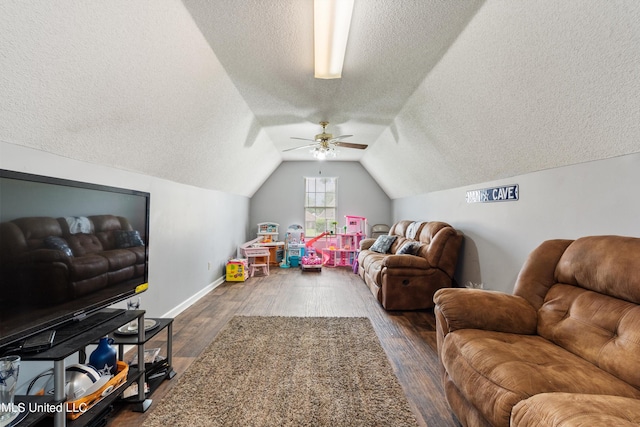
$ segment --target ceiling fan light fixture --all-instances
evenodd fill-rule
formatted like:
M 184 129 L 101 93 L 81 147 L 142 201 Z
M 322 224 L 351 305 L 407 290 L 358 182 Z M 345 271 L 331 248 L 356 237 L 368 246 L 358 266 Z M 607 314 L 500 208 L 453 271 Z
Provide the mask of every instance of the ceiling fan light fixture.
M 315 78 L 326 79 L 341 78 L 344 59 L 353 9 L 354 0 L 314 0 L 314 36 Z
M 320 146 L 312 149 L 311 152 L 316 159 L 321 161 L 330 158 L 335 158 L 337 154 L 337 150 L 335 148 L 331 147 L 324 147 Z

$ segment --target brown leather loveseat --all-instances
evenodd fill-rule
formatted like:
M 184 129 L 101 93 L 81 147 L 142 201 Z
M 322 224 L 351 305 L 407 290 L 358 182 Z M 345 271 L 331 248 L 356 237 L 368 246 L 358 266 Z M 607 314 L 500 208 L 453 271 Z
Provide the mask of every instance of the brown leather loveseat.
M 98 216 L 63 218 L 39 217 L 20 218 L 0 224 L 0 282 L 5 293 L 10 293 L 13 300 L 41 304 L 53 304 L 82 296 L 145 274 L 147 250 L 138 232 L 134 231 L 126 218 L 112 215 L 96 215 Z M 79 229 L 71 230 L 69 220 L 82 219 Z M 12 289 L 4 289 L 5 285 Z
M 640 426 L 640 294 L 640 238 L 613 236 L 592 236 L 573 240 L 552 240 L 544 242 L 530 254 L 519 274 L 512 294 L 473 289 L 443 289 L 434 294 L 438 350 L 443 370 L 443 383 L 449 404 L 463 426 Z
M 392 241 L 389 247 L 376 250 L 376 239 L 365 239 L 361 241 L 358 259 L 358 272 L 383 307 L 388 310 L 413 310 L 433 307 L 433 296 L 436 290 L 451 286 L 463 237 L 460 233 L 448 224 L 436 221 L 428 222 L 417 222 L 403 219 L 392 226 L 387 236 L 379 236 L 378 239 L 387 238 Z

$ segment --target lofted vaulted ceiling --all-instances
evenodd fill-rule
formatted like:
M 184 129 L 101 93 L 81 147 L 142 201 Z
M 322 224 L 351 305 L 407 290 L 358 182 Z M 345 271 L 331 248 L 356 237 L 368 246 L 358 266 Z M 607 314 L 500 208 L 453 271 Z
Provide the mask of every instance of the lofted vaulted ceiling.
M 279 151 L 306 144 L 291 139 L 292 136 L 310 138 L 321 131 L 320 120 L 330 121 L 327 131 L 334 135 L 353 134 L 349 142 L 374 144 L 384 130 L 390 127 L 408 99 L 449 48 L 482 4 L 482 0 L 470 0 L 449 2 L 416 0 L 410 1 L 378 0 L 355 1 L 350 33 L 342 79 L 314 79 L 313 0 L 293 1 L 289 0 L 251 1 L 217 0 L 214 8 L 209 0 L 184 0 L 185 5 L 232 81 L 255 115 L 257 126 L 264 129 Z M 310 160 L 309 149 L 282 153 L 283 160 Z M 344 149 L 339 154 L 338 160 L 360 160 L 366 152 Z
M 251 196 L 283 160 L 311 160 L 308 150 L 282 151 L 306 143 L 289 137 L 311 138 L 321 130 L 318 121 L 329 120 L 329 133 L 354 135 L 347 141 L 370 145 L 366 151 L 340 149 L 338 161 L 359 161 L 392 199 L 474 184 L 559 166 L 640 152 L 640 5 L 634 0 L 583 2 L 482 0 L 356 0 L 342 80 L 313 79 L 313 0 L 114 0 L 0 1 L 0 143 L 17 144 L 85 161 L 131 170 L 192 185 Z

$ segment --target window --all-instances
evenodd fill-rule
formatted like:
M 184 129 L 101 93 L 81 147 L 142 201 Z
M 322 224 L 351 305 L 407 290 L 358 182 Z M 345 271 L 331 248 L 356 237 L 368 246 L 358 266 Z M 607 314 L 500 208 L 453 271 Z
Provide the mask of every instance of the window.
M 334 226 L 332 223 L 336 221 L 337 198 L 337 178 L 313 178 L 305 177 L 305 236 L 310 238 L 318 235 L 326 231 L 333 231 Z

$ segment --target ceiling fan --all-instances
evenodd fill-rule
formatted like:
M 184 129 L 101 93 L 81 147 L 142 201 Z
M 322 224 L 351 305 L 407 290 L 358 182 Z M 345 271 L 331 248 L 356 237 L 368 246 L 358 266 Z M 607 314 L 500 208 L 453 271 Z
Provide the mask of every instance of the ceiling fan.
M 326 121 L 321 121 L 320 124 L 322 127 L 322 133 L 315 135 L 314 139 L 295 137 L 290 138 L 307 141 L 311 141 L 314 143 L 303 146 L 287 149 L 282 151 L 284 152 L 302 149 L 306 148 L 310 148 L 314 156 L 319 159 L 323 159 L 336 156 L 336 147 L 360 149 L 365 149 L 369 146 L 365 144 L 352 143 L 341 141 L 339 140 L 341 139 L 350 137 L 354 135 L 343 135 L 335 137 L 332 134 L 326 133 L 326 126 L 330 123 Z

